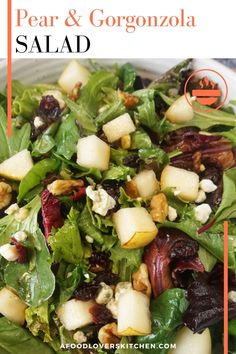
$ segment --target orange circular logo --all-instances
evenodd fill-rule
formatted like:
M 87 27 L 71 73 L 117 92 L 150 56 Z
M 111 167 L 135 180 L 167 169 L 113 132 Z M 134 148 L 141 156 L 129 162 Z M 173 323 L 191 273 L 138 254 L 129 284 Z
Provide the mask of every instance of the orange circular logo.
M 184 91 L 185 97 L 189 105 L 195 110 L 201 112 L 208 112 L 212 111 L 217 110 L 223 106 L 227 98 L 228 94 L 228 87 L 225 79 L 220 73 L 215 70 L 211 69 L 200 69 L 193 72 L 188 78 L 186 82 L 184 87 Z M 202 106 L 195 106 L 192 99 L 193 97 Z M 190 93 L 191 99 L 188 97 L 187 93 Z M 215 107 L 208 107 L 214 104 L 215 104 Z M 191 87 L 194 80 L 194 87 Z

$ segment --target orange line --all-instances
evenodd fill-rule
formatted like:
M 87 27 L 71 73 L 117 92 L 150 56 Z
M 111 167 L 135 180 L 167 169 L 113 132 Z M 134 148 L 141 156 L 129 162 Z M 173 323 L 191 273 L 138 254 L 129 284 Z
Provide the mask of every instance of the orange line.
M 12 134 L 12 123 L 11 119 L 12 115 L 12 0 L 8 0 L 7 7 L 7 29 L 8 33 L 7 38 L 7 94 L 8 98 L 7 103 L 7 114 L 8 126 L 7 133 L 9 138 Z
M 228 223 L 226 220 L 224 223 L 224 354 L 228 354 Z

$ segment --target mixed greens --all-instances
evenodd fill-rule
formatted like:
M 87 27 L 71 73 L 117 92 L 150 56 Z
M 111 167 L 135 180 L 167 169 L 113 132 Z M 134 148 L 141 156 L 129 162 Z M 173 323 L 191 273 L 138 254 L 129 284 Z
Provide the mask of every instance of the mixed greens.
M 236 227 L 236 116 L 232 110 L 225 108 L 209 112 L 195 111 L 186 101 L 182 88 L 192 71 L 192 60 L 186 60 L 155 81 L 140 77 L 131 63 L 109 68 L 90 62 L 87 68 L 74 61 L 70 62 L 56 84 L 37 84 L 29 86 L 13 80 L 12 118 L 13 132 L 11 139 L 7 137 L 6 94 L 0 93 L 0 287 L 0 354 L 54 353 L 177 354 L 190 351 L 192 346 L 201 354 L 222 354 L 223 316 L 224 312 L 223 279 L 224 246 L 223 221 L 228 220 L 229 315 L 230 353 L 235 353 L 236 283 Z

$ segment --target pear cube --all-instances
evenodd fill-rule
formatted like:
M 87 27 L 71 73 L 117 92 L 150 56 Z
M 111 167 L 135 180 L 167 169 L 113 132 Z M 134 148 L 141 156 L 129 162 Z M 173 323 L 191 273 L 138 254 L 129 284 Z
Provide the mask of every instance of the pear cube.
M 93 134 L 89 136 L 81 139 L 79 139 L 77 146 L 77 163 L 82 166 L 88 168 L 96 168 L 102 171 L 107 170 L 109 166 L 110 154 L 110 147 L 103 141 Z
M 181 198 L 186 201 L 194 201 L 197 197 L 199 189 L 199 176 L 194 172 L 179 168 L 168 165 L 163 169 L 161 176 L 161 189 L 163 190 L 166 188 L 175 188 L 175 193 Z
M 148 244 L 156 237 L 158 230 L 150 215 L 146 209 L 141 207 L 134 207 L 132 208 L 123 208 L 117 211 L 113 216 L 113 221 L 120 241 L 123 248 L 138 248 L 146 246 Z

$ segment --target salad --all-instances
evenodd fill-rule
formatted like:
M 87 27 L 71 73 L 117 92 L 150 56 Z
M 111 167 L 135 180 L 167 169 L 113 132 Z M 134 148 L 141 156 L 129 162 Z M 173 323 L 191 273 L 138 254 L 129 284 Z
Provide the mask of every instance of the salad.
M 188 104 L 184 95 L 184 84 L 192 72 L 192 60 L 186 60 L 155 81 L 139 76 L 134 67 L 129 63 L 108 68 L 90 61 L 86 68 L 74 60 L 68 64 L 56 83 L 26 85 L 18 81 L 12 81 L 13 96 L 12 101 L 12 136 L 7 139 L 6 93 L 0 93 L 0 353 L 23 354 L 83 353 L 146 354 L 181 354 L 185 353 L 200 354 L 223 353 L 223 272 L 224 250 L 223 221 L 228 220 L 229 316 L 230 353 L 236 353 L 236 260 L 235 256 L 236 240 L 236 116 L 230 107 L 208 112 L 195 110 Z M 201 108 L 199 102 L 193 102 L 194 107 Z

